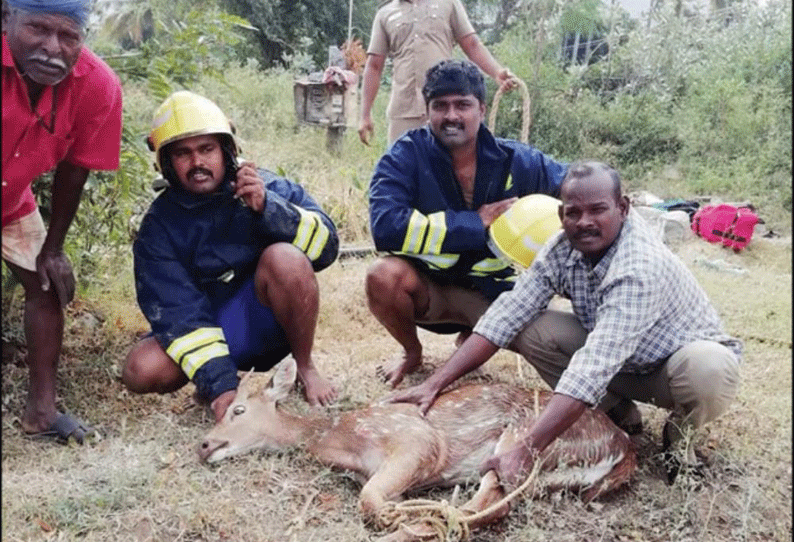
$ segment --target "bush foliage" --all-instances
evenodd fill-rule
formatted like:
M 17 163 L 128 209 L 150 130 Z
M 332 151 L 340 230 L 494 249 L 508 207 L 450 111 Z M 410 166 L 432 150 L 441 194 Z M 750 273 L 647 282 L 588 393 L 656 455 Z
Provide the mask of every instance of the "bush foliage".
M 630 189 L 647 189 L 662 197 L 712 196 L 725 200 L 753 202 L 771 229 L 788 233 L 791 208 L 791 4 L 782 0 L 771 0 L 764 5 L 734 3 L 730 20 L 698 13 L 678 14 L 667 3 L 642 25 L 604 7 L 584 10 L 599 29 L 608 29 L 609 54 L 597 62 L 585 65 L 561 61 L 560 44 L 567 31 L 562 2 L 539 2 L 512 16 L 514 23 L 491 48 L 495 56 L 528 84 L 531 100 L 530 144 L 563 161 L 588 157 L 608 161 L 622 172 Z M 343 158 L 325 152 L 323 137 L 316 129 L 297 126 L 293 109 L 291 65 L 268 66 L 249 45 L 254 23 L 226 12 L 221 6 L 248 6 L 245 2 L 212 3 L 199 9 L 184 1 L 150 0 L 134 4 L 134 14 L 119 14 L 114 20 L 137 21 L 136 32 L 97 31 L 87 41 L 119 74 L 125 86 L 124 129 L 120 171 L 92 173 L 66 245 L 84 287 L 90 284 L 93 269 L 108 255 L 127 255 L 139 221 L 151 199 L 152 157 L 143 144 L 152 111 L 167 94 L 181 87 L 196 90 L 216 100 L 238 127 L 246 155 L 318 192 L 340 227 L 343 243 L 367 242 L 366 186 L 373 166 L 385 144 L 385 121 L 379 123 L 373 148 L 359 145 L 354 129 L 347 131 Z M 517 138 L 522 104 L 517 92 L 502 97 L 496 134 Z M 320 35 L 285 35 L 284 60 L 307 63 Z M 325 45 L 334 45 L 347 29 L 347 21 L 340 20 L 338 1 L 313 15 L 323 21 Z M 390 81 L 386 77 L 375 105 L 375 118 L 382 118 Z M 34 187 L 46 214 L 49 180 L 46 175 Z M 278 17 L 284 5 L 274 2 L 267 12 Z M 366 13 L 373 13 L 376 5 L 365 2 Z M 366 24 L 356 18 L 357 31 Z M 496 89 L 489 79 L 490 94 Z

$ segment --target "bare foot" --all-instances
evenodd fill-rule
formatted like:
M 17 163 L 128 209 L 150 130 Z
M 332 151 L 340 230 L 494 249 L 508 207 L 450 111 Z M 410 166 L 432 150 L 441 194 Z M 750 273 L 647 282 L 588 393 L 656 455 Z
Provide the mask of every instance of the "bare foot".
M 60 414 L 61 413 L 53 409 L 49 412 L 38 411 L 35 408 L 28 405 L 20 421 L 23 431 L 29 434 L 38 433 L 49 429 Z
M 321 376 L 314 366 L 310 365 L 309 367 L 303 370 L 299 369 L 298 375 L 304 387 L 305 398 L 310 405 L 316 405 L 327 406 L 335 401 L 337 397 L 337 390 L 328 380 Z
M 406 353 L 401 357 L 396 358 L 376 367 L 376 375 L 394 388 L 399 385 L 402 381 L 405 375 L 409 374 L 417 370 L 422 364 L 422 358 L 421 353 L 417 356 Z

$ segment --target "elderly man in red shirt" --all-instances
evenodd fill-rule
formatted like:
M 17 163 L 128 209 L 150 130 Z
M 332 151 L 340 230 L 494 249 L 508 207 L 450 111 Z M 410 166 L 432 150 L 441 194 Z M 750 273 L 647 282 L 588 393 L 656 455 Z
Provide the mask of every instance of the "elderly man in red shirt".
M 28 350 L 29 384 L 27 404 L 20 422 L 25 433 L 51 436 L 64 441 L 72 438 L 81 444 L 90 428 L 70 415 L 58 412 L 55 404 L 57 366 L 63 338 L 64 308 L 74 297 L 75 281 L 70 261 L 63 251 L 64 238 L 78 207 L 82 190 L 91 169 L 113 170 L 118 167 L 121 132 L 122 93 L 119 79 L 106 64 L 84 46 L 84 30 L 88 12 L 89 0 L 5 0 L 3 4 L 2 75 L 2 258 L 23 285 L 25 292 L 24 326 Z M 31 189 L 33 179 L 53 168 L 52 213 L 48 228 L 44 225 Z

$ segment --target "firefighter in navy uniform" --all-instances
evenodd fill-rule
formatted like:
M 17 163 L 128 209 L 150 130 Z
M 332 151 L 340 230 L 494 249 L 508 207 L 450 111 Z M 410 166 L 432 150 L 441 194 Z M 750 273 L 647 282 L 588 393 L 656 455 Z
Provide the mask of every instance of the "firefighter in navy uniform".
M 147 211 L 133 246 L 136 289 L 139 304 L 153 331 L 134 346 L 125 362 L 122 379 L 127 388 L 136 393 L 169 393 L 193 381 L 198 399 L 209 404 L 219 421 L 236 394 L 239 370 L 267 370 L 289 354 L 295 358 L 307 401 L 325 406 L 337 397 L 335 387 L 319 373 L 312 360 L 312 349 L 318 314 L 319 291 L 315 273 L 332 264 L 338 253 L 338 239 L 334 223 L 301 186 L 247 162 L 238 162 L 238 145 L 230 122 L 215 103 L 194 93 L 183 91 L 172 94 L 156 111 L 148 145 L 155 152 L 156 164 L 168 185 Z
M 404 349 L 403 357 L 380 369 L 382 377 L 394 386 L 422 364 L 422 346 L 417 335 L 417 326 L 439 333 L 469 333 L 479 317 L 499 294 L 512 288 L 518 275 L 511 265 L 487 248 L 488 227 L 519 198 L 532 194 L 544 194 L 556 198 L 567 168 L 534 148 L 514 140 L 496 138 L 482 123 L 485 117 L 485 87 L 482 74 L 471 61 L 441 61 L 428 70 L 423 90 L 429 121 L 425 127 L 408 131 L 394 143 L 377 164 L 370 185 L 370 225 L 376 248 L 390 254 L 376 261 L 367 274 L 366 289 L 370 310 Z

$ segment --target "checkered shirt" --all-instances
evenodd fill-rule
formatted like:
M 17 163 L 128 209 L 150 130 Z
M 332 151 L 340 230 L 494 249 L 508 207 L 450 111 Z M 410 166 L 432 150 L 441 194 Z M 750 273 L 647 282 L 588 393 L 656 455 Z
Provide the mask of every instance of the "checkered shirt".
M 562 232 L 551 239 L 540 252 L 529 269 L 522 273 L 513 289 L 500 295 L 476 325 L 473 331 L 505 349 L 519 332 L 543 312 L 554 294 L 570 299 L 575 315 L 588 334 L 585 344 L 573 356 L 554 390 L 596 406 L 605 394 L 608 383 L 618 372 L 645 373 L 652 371 L 683 346 L 699 339 L 719 342 L 741 357 L 742 343 L 724 333 L 719 316 L 695 278 L 680 259 L 655 237 L 637 211 L 631 210 L 616 241 L 594 268 L 579 251 L 575 250 Z

